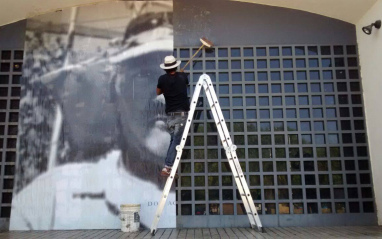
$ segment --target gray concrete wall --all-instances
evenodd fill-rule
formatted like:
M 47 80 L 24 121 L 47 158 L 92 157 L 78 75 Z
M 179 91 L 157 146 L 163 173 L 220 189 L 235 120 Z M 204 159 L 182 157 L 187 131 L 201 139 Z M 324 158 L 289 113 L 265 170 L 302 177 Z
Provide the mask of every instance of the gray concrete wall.
M 200 37 L 204 36 L 211 40 L 217 45 L 223 45 L 227 46 L 231 45 L 294 44 L 356 44 L 356 38 L 355 26 L 349 23 L 314 14 L 296 10 L 240 2 L 209 0 L 176 0 L 174 3 L 174 41 L 176 47 L 183 46 L 198 46 Z M 24 47 L 24 43 L 26 20 L 17 22 L 0 27 L 0 49 L 18 49 Z
M 26 24 L 26 20 L 21 21 L 3 26 L 0 27 L 0 48 L 1 50 L 10 49 L 23 49 L 24 47 L 25 32 Z
M 199 38 L 205 36 L 217 45 L 260 45 L 264 44 L 268 45 L 279 44 L 356 44 L 356 38 L 355 25 L 323 16 L 297 10 L 248 3 L 229 1 L 205 0 L 176 0 L 174 3 L 174 25 L 175 37 L 174 41 L 176 47 L 200 45 Z

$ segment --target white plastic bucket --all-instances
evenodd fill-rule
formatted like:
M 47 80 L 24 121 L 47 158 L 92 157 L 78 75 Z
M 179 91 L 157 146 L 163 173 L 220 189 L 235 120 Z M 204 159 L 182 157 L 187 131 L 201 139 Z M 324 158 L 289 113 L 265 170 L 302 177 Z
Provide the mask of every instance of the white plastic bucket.
M 139 230 L 140 224 L 140 218 L 139 214 L 140 210 L 140 204 L 123 204 L 121 205 L 120 206 L 120 213 L 121 227 L 121 231 L 126 232 L 134 232 Z

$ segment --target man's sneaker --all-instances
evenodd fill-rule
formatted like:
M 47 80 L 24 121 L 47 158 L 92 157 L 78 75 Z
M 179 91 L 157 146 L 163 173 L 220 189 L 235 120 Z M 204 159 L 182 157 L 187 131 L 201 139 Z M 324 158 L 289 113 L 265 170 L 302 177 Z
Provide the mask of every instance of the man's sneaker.
M 171 168 L 165 167 L 164 167 L 160 173 L 161 176 L 166 177 L 170 176 L 171 172 Z
M 171 167 L 164 167 L 160 173 L 161 176 L 166 177 L 170 176 L 171 172 Z M 174 178 L 177 179 L 179 178 L 178 174 L 176 172 Z

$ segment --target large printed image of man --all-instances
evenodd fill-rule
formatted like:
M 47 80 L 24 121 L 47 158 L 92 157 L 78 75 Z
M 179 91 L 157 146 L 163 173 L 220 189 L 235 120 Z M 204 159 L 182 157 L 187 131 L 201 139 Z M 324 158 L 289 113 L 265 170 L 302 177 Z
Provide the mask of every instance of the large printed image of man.
M 170 138 L 165 126 L 166 116 L 164 109 L 165 98 L 155 94 L 156 78 L 162 71 L 158 66 L 173 50 L 172 1 L 116 1 L 65 10 L 28 19 L 20 112 L 19 138 L 15 191 L 11 209 L 10 230 L 120 229 L 119 204 L 141 204 L 140 219 L 142 227 L 148 227 L 154 217 L 157 202 L 161 197 L 164 181 L 157 172 L 161 169 Z M 175 193 L 171 190 L 163 215 L 167 219 L 160 221 L 159 228 L 172 228 L 176 227 Z M 68 33 L 68 23 L 73 24 L 74 31 Z

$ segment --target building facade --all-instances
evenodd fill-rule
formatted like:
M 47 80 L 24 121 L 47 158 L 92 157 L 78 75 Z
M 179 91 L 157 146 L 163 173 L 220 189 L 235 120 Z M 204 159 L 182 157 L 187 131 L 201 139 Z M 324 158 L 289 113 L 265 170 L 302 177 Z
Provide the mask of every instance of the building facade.
M 377 106 L 369 102 L 375 100 L 374 95 L 366 95 L 364 73 L 367 68 L 366 83 L 377 76 L 369 62 L 373 55 L 363 43 L 364 36 L 359 37 L 359 26 L 332 18 L 297 10 L 239 2 L 223 1 L 216 5 L 216 1 L 182 1 L 174 1 L 174 55 L 185 63 L 198 48 L 200 37 L 205 36 L 216 44 L 213 48 L 203 50 L 186 69 L 190 82 L 189 93 L 192 94 L 195 85 L 201 74 L 206 73 L 213 80 L 233 141 L 238 147 L 237 153 L 264 226 L 374 225 L 378 223 L 377 213 L 379 189 L 377 183 L 378 157 L 369 146 L 377 144 L 379 138 L 374 138 Z M 201 96 L 183 155 L 176 187 L 177 227 L 219 227 L 248 226 L 248 221 L 227 162 L 205 97 Z M 15 168 L 18 109 L 21 86 L 20 82 L 24 45 L 25 20 L 0 27 L 0 45 L 1 57 L 0 80 L 2 149 L 1 186 L 1 218 L 5 228 L 10 217 Z M 377 9 L 382 5 L 380 0 L 376 5 Z M 375 62 L 380 62 L 381 58 L 375 57 Z M 368 52 L 363 59 L 362 52 Z

